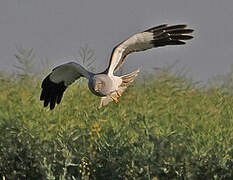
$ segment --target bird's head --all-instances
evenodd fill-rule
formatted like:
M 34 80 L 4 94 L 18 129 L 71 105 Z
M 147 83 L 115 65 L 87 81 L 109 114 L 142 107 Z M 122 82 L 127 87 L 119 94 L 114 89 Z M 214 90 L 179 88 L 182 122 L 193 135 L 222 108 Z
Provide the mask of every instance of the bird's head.
M 103 90 L 104 83 L 101 79 L 97 78 L 94 80 L 94 82 L 93 86 L 95 91 L 97 92 L 101 92 L 102 88 Z
M 112 83 L 110 78 L 107 75 L 103 74 L 99 74 L 94 76 L 92 76 L 94 77 L 90 79 L 89 83 L 89 87 L 91 91 L 95 94 L 99 96 L 105 96 L 109 94 L 110 92 Z

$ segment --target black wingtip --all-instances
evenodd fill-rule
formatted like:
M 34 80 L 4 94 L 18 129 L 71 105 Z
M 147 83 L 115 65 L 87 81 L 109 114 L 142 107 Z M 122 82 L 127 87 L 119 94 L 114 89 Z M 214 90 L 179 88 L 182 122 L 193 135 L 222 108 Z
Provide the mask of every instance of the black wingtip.
M 190 35 L 186 35 L 191 33 L 195 30 L 191 29 L 187 29 L 186 30 L 187 26 L 186 24 L 177 24 L 179 25 L 165 26 L 161 25 L 159 29 L 154 28 L 153 31 L 154 38 L 151 42 L 155 48 L 156 47 L 157 47 L 169 45 L 183 45 L 187 43 L 183 41 L 189 40 L 193 38 L 194 37 Z
M 172 29 L 170 30 L 165 31 L 166 33 L 179 35 L 184 34 L 189 34 L 195 31 L 192 29 Z
M 187 35 L 171 35 L 170 37 L 174 40 L 189 40 L 193 38 L 193 36 Z
M 49 74 L 43 81 L 41 87 L 42 87 L 42 91 L 40 96 L 40 100 L 43 101 L 44 101 L 44 107 L 47 107 L 50 103 L 50 110 L 53 110 L 55 107 L 57 102 L 58 105 L 61 101 L 63 94 L 67 87 L 64 84 L 64 82 L 56 83 L 55 83 L 50 80 L 50 75 L 52 74 Z
M 164 30 L 168 30 L 181 29 L 185 29 L 187 26 L 187 24 L 177 24 L 179 25 L 174 25 L 165 27 Z

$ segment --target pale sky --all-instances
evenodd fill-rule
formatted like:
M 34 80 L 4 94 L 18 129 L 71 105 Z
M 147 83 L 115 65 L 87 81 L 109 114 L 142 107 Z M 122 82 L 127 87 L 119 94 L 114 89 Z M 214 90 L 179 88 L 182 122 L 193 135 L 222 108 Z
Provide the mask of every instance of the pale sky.
M 128 58 L 124 67 L 130 70 L 134 70 L 138 67 L 142 67 L 143 71 L 151 70 L 154 67 L 160 67 L 178 60 L 180 66 L 185 66 L 190 70 L 190 74 L 197 80 L 205 81 L 214 75 L 221 74 L 230 70 L 230 67 L 233 63 L 233 0 L 124 0 L 0 0 L 0 71 L 8 69 L 12 69 L 12 65 L 16 62 L 14 55 L 16 52 L 16 47 L 33 48 L 36 55 L 36 60 L 47 58 L 52 61 L 53 67 L 67 61 L 67 58 L 79 56 L 78 50 L 82 46 L 86 45 L 95 50 L 96 65 L 103 71 L 106 67 L 113 47 L 133 34 L 140 32 L 157 25 L 167 23 L 171 24 L 182 23 L 188 24 L 190 28 L 195 28 L 194 39 L 190 41 L 184 46 L 158 48 L 139 53 L 135 53 Z

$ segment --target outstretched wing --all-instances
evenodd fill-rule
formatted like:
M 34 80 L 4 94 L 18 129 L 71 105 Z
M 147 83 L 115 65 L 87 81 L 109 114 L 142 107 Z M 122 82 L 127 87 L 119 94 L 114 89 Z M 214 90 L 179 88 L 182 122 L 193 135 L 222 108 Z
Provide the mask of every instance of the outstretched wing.
M 193 30 L 191 29 L 186 29 L 187 25 L 177 25 L 169 26 L 166 24 L 158 26 L 157 26 L 140 33 L 134 35 L 129 38 L 121 43 L 113 49 L 109 65 L 107 69 L 107 74 L 111 75 L 120 68 L 125 61 L 128 55 L 133 52 L 146 51 L 144 50 L 150 49 L 155 47 L 159 47 L 169 45 L 182 45 L 186 43 L 182 40 L 188 40 L 194 38 L 191 36 L 185 34 L 189 34 L 193 32 Z
M 45 102 L 44 103 L 44 107 L 47 107 L 50 103 L 50 110 L 54 109 L 55 105 L 60 103 L 64 92 L 68 86 L 81 77 L 85 77 L 89 79 L 92 73 L 89 72 L 80 65 L 74 62 L 70 62 L 65 64 L 58 66 L 52 70 L 52 71 L 43 81 L 41 87 L 42 87 L 42 91 L 40 96 L 40 100 Z

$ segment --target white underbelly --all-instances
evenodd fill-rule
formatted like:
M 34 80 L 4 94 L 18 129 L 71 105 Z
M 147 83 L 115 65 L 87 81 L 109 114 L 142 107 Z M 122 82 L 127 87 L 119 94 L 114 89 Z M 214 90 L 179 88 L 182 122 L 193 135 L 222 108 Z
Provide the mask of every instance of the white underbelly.
M 116 76 L 111 76 L 110 79 L 111 79 L 113 83 L 112 82 L 111 92 L 118 90 L 120 85 L 121 85 L 122 81 L 122 79 L 120 77 Z

